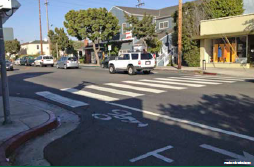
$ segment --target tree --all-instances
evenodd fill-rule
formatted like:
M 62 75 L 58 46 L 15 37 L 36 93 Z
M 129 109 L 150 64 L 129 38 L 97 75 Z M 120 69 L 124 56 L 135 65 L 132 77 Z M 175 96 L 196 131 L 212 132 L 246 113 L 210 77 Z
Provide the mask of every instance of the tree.
M 206 8 L 208 11 L 211 18 L 218 18 L 223 17 L 234 16 L 238 15 L 243 14 L 244 10 L 243 5 L 243 0 L 209 0 L 211 1 L 207 2 Z
M 148 52 L 150 53 L 154 53 L 154 54 L 158 53 L 161 49 L 163 45 L 162 43 L 163 42 L 158 39 L 159 38 L 154 38 L 150 40 L 148 40 L 146 41 L 148 46 Z
M 9 41 L 5 41 L 5 52 L 11 54 L 16 54 L 20 51 L 20 47 L 21 47 L 20 43 L 16 38 L 15 40 Z
M 151 41 L 156 37 L 157 37 L 155 30 L 156 30 L 156 25 L 153 21 L 153 17 L 149 15 L 145 14 L 141 21 L 139 18 L 135 16 L 131 15 L 130 17 L 129 15 L 125 13 L 125 18 L 127 19 L 127 23 L 129 23 L 130 27 L 125 29 L 133 32 L 132 33 L 132 34 L 144 43 L 146 51 L 148 48 L 147 41 Z
M 73 10 L 69 11 L 65 16 L 65 20 L 64 24 L 67 29 L 68 34 L 71 36 L 75 37 L 79 40 L 90 39 L 92 42 L 94 52 L 96 57 L 97 63 L 97 65 L 100 65 L 100 61 L 99 58 L 98 53 L 100 50 L 100 42 L 103 41 L 108 41 L 112 39 L 118 32 L 119 34 L 120 27 L 118 24 L 118 20 L 112 13 L 108 12 L 106 8 L 90 8 L 86 10 L 73 11 L 75 10 Z M 98 48 L 97 50 L 96 46 L 97 44 Z
M 57 52 L 60 50 L 64 52 L 64 54 L 72 54 L 74 53 L 73 44 L 73 43 L 69 38 L 65 32 L 63 28 L 55 28 L 55 31 L 50 30 L 48 35 L 51 41 L 51 47 L 52 53 L 53 55 L 57 55 Z M 56 46 L 57 44 L 58 49 L 57 51 Z M 68 49 L 68 53 L 67 51 Z M 73 52 L 71 52 L 72 50 Z
M 121 45 L 123 45 L 119 42 L 106 42 L 108 43 L 104 44 L 105 51 L 108 55 L 109 53 L 108 46 L 111 45 L 111 48 L 110 55 L 114 55 L 117 56 L 119 52 L 120 48 L 121 50 Z

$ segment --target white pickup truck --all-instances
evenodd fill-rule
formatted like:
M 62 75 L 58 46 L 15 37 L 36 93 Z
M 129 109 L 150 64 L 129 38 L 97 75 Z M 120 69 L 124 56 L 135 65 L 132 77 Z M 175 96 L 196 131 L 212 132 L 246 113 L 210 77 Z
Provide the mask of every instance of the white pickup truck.
M 151 54 L 149 53 L 142 53 L 138 52 L 136 53 L 127 53 L 119 55 L 115 60 L 113 60 L 109 61 L 109 70 L 110 74 L 114 74 L 117 71 L 127 71 L 129 75 L 135 75 L 136 73 L 136 71 L 143 71 L 144 74 L 150 74 L 151 70 L 153 70 L 155 67 L 155 60 Z

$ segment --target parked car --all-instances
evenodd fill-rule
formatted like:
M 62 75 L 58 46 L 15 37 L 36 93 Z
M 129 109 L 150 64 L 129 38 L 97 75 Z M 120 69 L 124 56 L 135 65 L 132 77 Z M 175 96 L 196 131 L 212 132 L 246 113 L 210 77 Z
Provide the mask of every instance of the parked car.
M 9 71 L 13 71 L 14 70 L 13 65 L 13 63 L 12 62 L 7 60 L 6 63 L 6 70 Z
M 137 52 L 135 53 L 128 53 L 119 55 L 115 60 L 113 60 L 109 61 L 109 71 L 112 75 L 113 74 L 117 71 L 127 71 L 129 75 L 133 75 L 136 74 L 136 71 L 143 71 L 144 74 L 150 74 L 151 70 L 153 70 L 155 67 L 155 60 L 151 54 L 149 53 L 143 53 Z
M 79 64 L 77 58 L 73 57 L 62 57 L 57 61 L 56 68 L 62 68 L 66 69 L 71 68 L 79 68 Z
M 34 60 L 35 62 L 34 57 L 30 56 L 25 56 L 21 58 L 20 61 L 20 65 L 31 66 L 34 62 Z
M 48 65 L 53 67 L 54 65 L 54 61 L 52 56 L 40 55 L 42 56 L 37 57 L 35 60 L 33 65 L 36 66 L 45 67 L 43 66 L 48 66 Z
M 20 65 L 20 58 L 19 58 L 15 60 L 14 63 L 16 65 Z
M 109 56 L 111 57 L 107 57 L 102 61 L 101 66 L 103 68 L 108 68 L 109 66 L 108 65 L 110 60 L 115 60 L 116 56 Z

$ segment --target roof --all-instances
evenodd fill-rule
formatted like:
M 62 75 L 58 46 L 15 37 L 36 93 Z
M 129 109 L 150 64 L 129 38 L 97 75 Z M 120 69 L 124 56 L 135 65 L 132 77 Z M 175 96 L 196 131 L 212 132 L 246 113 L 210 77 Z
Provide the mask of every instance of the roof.
M 41 41 L 39 40 L 33 40 L 35 41 L 27 42 L 20 45 L 36 44 L 41 44 Z M 44 44 L 48 44 L 48 41 L 44 41 L 43 39 L 42 43 Z
M 169 30 L 163 30 L 156 33 L 158 39 L 160 40 L 164 37 L 167 36 L 167 33 L 170 34 L 174 31 L 171 29 Z
M 118 8 L 122 9 L 122 10 L 131 14 L 142 15 L 146 14 L 145 13 L 149 15 L 155 16 L 159 16 L 159 10 L 150 9 L 140 8 L 129 7 L 115 6 Z
M 171 7 L 167 7 L 159 10 L 160 12 L 160 17 L 171 16 L 174 12 L 178 10 L 178 6 L 173 6 Z
M 119 8 L 124 11 L 131 14 L 138 15 L 144 15 L 145 13 L 149 15 L 155 16 L 156 17 L 160 17 L 171 16 L 178 8 L 178 6 L 173 6 L 160 9 L 151 9 L 139 8 L 129 7 L 117 6 L 115 7 Z

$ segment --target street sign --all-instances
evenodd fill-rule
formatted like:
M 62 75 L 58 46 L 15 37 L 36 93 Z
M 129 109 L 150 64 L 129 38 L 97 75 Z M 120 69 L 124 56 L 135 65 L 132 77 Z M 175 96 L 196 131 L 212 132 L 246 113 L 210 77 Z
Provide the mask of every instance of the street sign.
M 108 50 L 111 51 L 112 50 L 112 46 L 110 45 L 108 45 Z
M 1 12 L 2 22 L 3 24 L 18 10 L 21 5 L 17 0 L 0 0 L 1 1 L 0 4 L 0 11 L 2 11 L 4 12 Z

